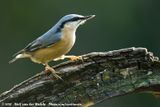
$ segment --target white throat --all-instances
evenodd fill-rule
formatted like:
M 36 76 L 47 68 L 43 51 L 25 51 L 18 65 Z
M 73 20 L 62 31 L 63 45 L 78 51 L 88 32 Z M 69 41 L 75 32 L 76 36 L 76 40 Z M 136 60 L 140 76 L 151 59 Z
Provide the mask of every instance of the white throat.
M 75 42 L 76 38 L 76 33 L 75 35 L 76 31 L 76 28 L 73 28 L 65 26 L 62 31 L 62 36 L 63 34 L 62 39 L 66 42 L 67 42 L 68 45 L 73 46 Z

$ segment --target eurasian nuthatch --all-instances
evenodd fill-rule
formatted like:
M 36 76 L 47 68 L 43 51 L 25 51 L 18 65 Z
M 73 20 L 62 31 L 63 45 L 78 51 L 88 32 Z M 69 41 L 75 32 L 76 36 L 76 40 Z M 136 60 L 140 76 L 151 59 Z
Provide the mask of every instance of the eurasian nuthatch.
M 80 57 L 75 56 L 65 56 L 71 49 L 73 46 L 75 42 L 76 37 L 75 33 L 77 28 L 88 20 L 96 16 L 94 15 L 85 16 L 74 14 L 70 14 L 63 17 L 48 31 L 41 36 L 37 38 L 37 39 L 30 43 L 23 49 L 18 52 L 14 55 L 13 54 L 14 59 L 13 59 L 8 63 L 11 63 L 21 58 L 30 58 L 33 62 L 38 63 L 45 65 L 45 71 L 50 71 L 56 76 L 54 77 L 60 78 L 55 72 L 55 70 L 48 65 L 48 62 L 55 60 L 54 61 L 66 58 L 73 60 L 74 60 Z

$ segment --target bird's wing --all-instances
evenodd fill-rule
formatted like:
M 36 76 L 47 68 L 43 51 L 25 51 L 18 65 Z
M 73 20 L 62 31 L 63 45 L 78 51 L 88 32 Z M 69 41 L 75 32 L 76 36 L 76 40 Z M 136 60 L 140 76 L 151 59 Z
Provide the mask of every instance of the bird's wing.
M 56 43 L 61 40 L 61 34 L 59 33 L 53 34 L 47 33 L 38 38 L 34 41 L 29 44 L 24 48 L 25 50 L 26 51 L 30 51 L 28 52 L 34 51 L 41 48 L 45 48 L 50 46 Z
M 46 33 L 35 40 L 27 45 L 26 47 L 18 52 L 14 55 L 12 56 L 15 56 L 24 52 L 31 52 L 36 50 L 39 49 L 48 47 L 56 43 L 61 40 L 61 33 L 59 33 L 53 34 L 49 32 L 47 33 Z

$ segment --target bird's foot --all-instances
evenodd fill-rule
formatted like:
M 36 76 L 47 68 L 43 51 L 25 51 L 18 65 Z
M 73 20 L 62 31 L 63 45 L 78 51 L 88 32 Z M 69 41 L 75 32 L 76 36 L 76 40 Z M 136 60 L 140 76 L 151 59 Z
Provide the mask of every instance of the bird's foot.
M 52 67 L 48 66 L 46 66 L 45 69 L 46 74 L 48 74 L 50 71 L 53 75 L 53 76 L 57 78 L 58 79 L 64 80 L 57 74 L 61 74 L 59 72 L 55 71 Z
M 82 57 L 83 56 L 77 56 L 72 55 L 68 56 L 65 56 L 65 58 L 67 58 L 73 61 L 79 60 L 83 60 Z

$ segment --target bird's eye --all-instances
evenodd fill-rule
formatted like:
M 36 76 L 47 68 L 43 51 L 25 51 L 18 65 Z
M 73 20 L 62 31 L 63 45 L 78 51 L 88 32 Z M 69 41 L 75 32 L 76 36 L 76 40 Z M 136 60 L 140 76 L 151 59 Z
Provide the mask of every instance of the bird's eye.
M 72 21 L 77 21 L 81 19 L 79 17 L 75 17 L 69 20 Z

